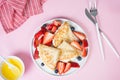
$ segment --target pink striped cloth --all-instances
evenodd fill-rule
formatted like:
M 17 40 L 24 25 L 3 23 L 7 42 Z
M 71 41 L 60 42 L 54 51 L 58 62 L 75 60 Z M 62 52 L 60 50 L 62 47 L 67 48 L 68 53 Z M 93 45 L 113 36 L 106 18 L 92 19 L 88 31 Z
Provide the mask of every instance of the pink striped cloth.
M 17 28 L 27 20 L 25 19 L 27 19 L 31 16 L 42 13 L 43 12 L 42 7 L 43 3 L 47 0 L 0 0 L 0 20 L 4 29 L 6 33 L 8 33 L 16 29 Z

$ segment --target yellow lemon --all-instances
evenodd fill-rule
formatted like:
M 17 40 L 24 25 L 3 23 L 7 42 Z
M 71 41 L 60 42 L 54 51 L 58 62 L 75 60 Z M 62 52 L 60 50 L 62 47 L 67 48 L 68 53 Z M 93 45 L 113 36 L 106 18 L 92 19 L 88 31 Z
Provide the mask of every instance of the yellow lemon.
M 24 67 L 22 62 L 21 62 L 19 58 L 15 57 L 11 57 L 7 59 L 8 62 L 14 66 L 12 67 L 10 66 L 4 62 L 2 62 L 0 68 L 0 72 L 3 78 L 5 78 L 5 80 L 16 80 L 22 75 L 24 71 Z

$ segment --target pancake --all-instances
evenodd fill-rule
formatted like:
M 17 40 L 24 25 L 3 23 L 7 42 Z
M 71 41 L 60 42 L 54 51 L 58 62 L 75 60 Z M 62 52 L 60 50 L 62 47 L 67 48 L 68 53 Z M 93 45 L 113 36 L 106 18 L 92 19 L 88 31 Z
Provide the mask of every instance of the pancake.
M 73 33 L 71 30 L 70 26 L 68 22 L 64 22 L 58 29 L 55 34 L 53 41 L 53 45 L 56 47 L 57 47 L 61 44 L 63 40 L 69 42 L 73 41 L 74 40 L 78 40 L 78 39 Z
M 39 55 L 44 64 L 51 69 L 54 70 L 58 61 L 60 53 L 60 49 L 55 48 L 48 46 L 40 44 L 39 44 L 38 48 L 37 46 L 39 53 Z
M 74 47 L 65 41 L 63 41 L 58 47 L 60 50 L 61 48 L 61 53 L 59 59 L 61 61 L 70 61 L 74 58 L 80 55 L 81 55 L 82 51 L 81 51 L 78 49 Z

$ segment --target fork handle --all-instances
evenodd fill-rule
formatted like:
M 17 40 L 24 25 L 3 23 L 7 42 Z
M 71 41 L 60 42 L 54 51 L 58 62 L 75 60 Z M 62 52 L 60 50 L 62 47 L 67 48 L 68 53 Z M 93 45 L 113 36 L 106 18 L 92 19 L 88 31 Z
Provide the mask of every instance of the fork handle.
M 120 58 L 120 56 L 116 49 L 115 49 L 105 34 L 101 31 L 101 34 L 107 43 L 113 51 L 117 57 L 118 58 Z
M 101 53 L 101 54 L 104 61 L 104 55 L 102 42 L 100 32 L 99 28 L 98 23 L 94 24 L 96 25 L 96 28 L 98 40 Z

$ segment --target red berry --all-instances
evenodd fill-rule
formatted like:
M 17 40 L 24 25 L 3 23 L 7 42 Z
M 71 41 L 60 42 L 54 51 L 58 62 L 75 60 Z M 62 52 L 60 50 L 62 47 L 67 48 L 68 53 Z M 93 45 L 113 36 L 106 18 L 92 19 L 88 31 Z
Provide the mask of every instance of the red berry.
M 87 55 L 87 49 L 84 48 L 82 53 L 82 57 L 86 57 Z
M 71 67 L 75 68 L 79 68 L 80 66 L 78 63 L 74 62 L 69 62 L 71 63 Z
M 52 45 L 52 41 L 46 44 L 44 45 L 51 46 Z
M 52 33 L 56 32 L 57 28 L 57 26 L 53 26 L 53 27 L 51 31 Z
M 35 48 L 39 45 L 39 41 L 38 38 L 35 38 L 34 42 L 34 46 Z
M 43 34 L 48 30 L 44 27 L 41 27 L 41 30 Z
M 47 44 L 47 43 L 51 42 L 54 36 L 55 35 L 49 32 L 47 32 L 45 34 L 44 33 L 43 44 Z
M 67 62 L 64 70 L 64 73 L 70 70 L 71 66 L 71 63 L 69 61 L 68 64 Z
M 55 20 L 54 19 L 53 24 L 58 27 L 59 26 L 63 23 L 62 22 L 61 20 Z
M 74 41 L 71 42 L 71 45 L 80 50 L 82 50 L 83 49 L 79 43 L 80 42 L 78 42 L 74 40 Z
M 40 31 L 36 33 L 34 37 L 35 39 L 40 37 L 43 33 L 41 30 Z
M 73 31 L 74 34 L 77 38 L 78 36 L 78 39 L 82 40 L 86 39 L 86 35 L 85 34 L 81 32 Z
M 64 71 L 65 67 L 65 63 L 60 61 L 57 63 L 57 69 L 59 74 L 61 75 Z
M 82 47 L 88 47 L 88 43 L 86 39 L 82 40 Z
M 51 30 L 52 29 L 54 25 L 52 24 L 48 24 L 46 27 L 47 30 Z
M 34 54 L 33 55 L 34 60 L 35 59 L 38 59 L 39 57 L 39 53 L 36 47 Z
M 42 36 L 39 40 L 39 44 L 42 44 L 43 42 L 43 37 L 45 36 Z
M 39 31 L 35 34 L 34 38 L 38 38 L 47 31 L 43 26 L 40 31 Z

